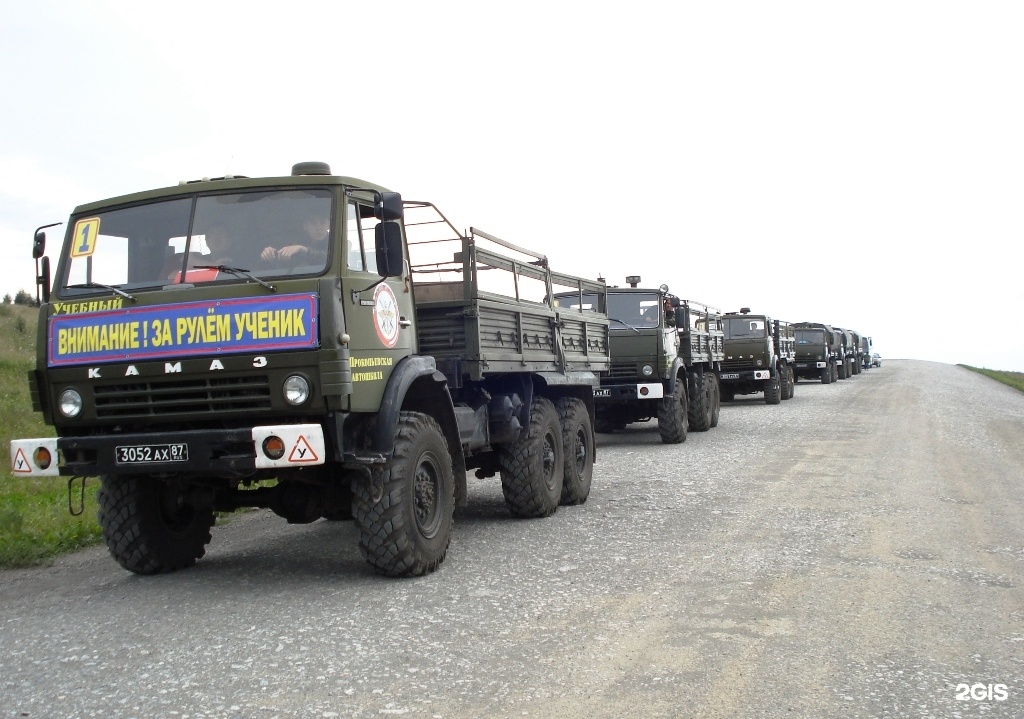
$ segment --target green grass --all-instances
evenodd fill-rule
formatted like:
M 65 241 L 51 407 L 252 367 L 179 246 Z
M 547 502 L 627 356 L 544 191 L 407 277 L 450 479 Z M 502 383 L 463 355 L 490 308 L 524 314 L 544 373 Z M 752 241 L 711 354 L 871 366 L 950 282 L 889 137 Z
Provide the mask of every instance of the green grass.
M 67 478 L 26 478 L 12 476 L 7 461 L 0 476 L 0 567 L 7 568 L 46 565 L 63 552 L 94 544 L 100 540 L 100 529 L 96 519 L 96 501 L 97 479 L 87 483 L 83 513 L 79 517 L 70 514 Z M 53 436 L 54 430 L 42 422 L 41 415 L 32 411 L 26 375 L 34 366 L 37 308 L 0 303 L 0 451 L 8 454 L 10 439 Z M 78 484 L 73 503 L 82 502 Z
M 966 365 L 958 365 L 975 372 L 982 374 L 1014 388 L 1020 391 L 1024 391 L 1024 373 L 1020 372 L 1008 371 L 992 370 L 984 368 L 978 368 Z

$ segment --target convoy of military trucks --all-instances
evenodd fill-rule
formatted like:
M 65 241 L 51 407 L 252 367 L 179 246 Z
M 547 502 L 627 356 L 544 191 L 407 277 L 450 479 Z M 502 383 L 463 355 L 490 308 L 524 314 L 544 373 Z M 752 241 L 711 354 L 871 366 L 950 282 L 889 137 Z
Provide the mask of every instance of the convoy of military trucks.
M 597 455 L 596 434 L 655 419 L 662 443 L 677 443 L 718 426 L 721 402 L 760 392 L 770 406 L 792 398 L 798 379 L 843 380 L 872 365 L 872 339 L 825 323 L 788 323 L 745 309 L 728 313 L 630 277 L 625 288 L 552 270 L 546 257 L 475 228 L 460 232 L 436 207 L 355 178 L 333 175 L 326 163 L 297 163 L 288 177 L 207 179 L 82 205 L 72 215 L 52 274 L 42 227 L 32 243 L 40 302 L 36 366 L 28 376 L 33 405 L 57 436 L 11 441 L 13 476 L 61 476 L 73 484 L 99 477 L 98 518 L 107 547 L 121 567 L 141 575 L 188 568 L 204 555 L 216 514 L 250 506 L 269 509 L 290 523 L 351 519 L 358 529 L 360 551 L 376 572 L 390 577 L 417 576 L 434 571 L 447 556 L 455 507 L 468 501 L 468 472 L 481 479 L 498 476 L 510 515 L 535 519 L 588 499 Z

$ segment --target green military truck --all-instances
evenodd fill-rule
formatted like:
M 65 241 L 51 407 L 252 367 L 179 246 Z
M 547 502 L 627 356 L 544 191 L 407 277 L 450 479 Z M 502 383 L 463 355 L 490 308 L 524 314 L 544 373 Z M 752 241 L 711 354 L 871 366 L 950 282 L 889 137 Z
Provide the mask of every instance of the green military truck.
M 852 330 L 848 330 L 851 349 L 851 357 L 852 365 L 851 370 L 853 375 L 857 375 L 861 373 L 862 357 L 863 352 L 862 347 L 862 341 L 860 333 Z
M 840 354 L 837 363 L 837 375 L 838 379 L 843 380 L 850 378 L 855 374 L 856 354 L 857 349 L 854 345 L 854 337 L 852 332 L 843 328 L 834 326 L 840 348 Z
M 16 440 L 10 443 L 14 476 L 51 476 L 100 478 L 99 519 L 110 554 L 126 569 L 143 575 L 192 566 L 204 554 L 216 513 L 244 507 L 267 507 L 291 523 L 354 518 L 362 553 L 377 572 L 390 576 L 422 575 L 437 569 L 449 548 L 455 506 L 466 502 L 468 470 L 483 478 L 499 474 L 506 503 L 515 517 L 542 517 L 588 498 L 595 454 L 593 393 L 609 364 L 604 284 L 554 272 L 545 258 L 477 230 L 461 233 L 429 202 L 403 202 L 399 194 L 357 179 L 332 175 L 325 163 L 300 163 L 285 177 L 202 180 L 84 205 L 74 210 L 51 283 L 44 233 L 37 233 L 34 249 L 43 299 L 38 330 L 38 362 L 29 377 L 34 408 L 56 429 L 57 438 Z M 555 291 L 594 298 L 594 311 L 585 312 L 552 302 Z
M 611 372 L 601 378 L 601 387 L 596 392 L 596 427 L 598 432 L 609 433 L 633 423 L 656 419 L 663 443 L 682 443 L 690 431 L 706 431 L 718 425 L 720 405 L 719 374 L 723 357 L 723 335 L 720 312 L 701 303 L 681 299 L 670 293 L 667 284 L 656 289 L 640 288 L 640 276 L 631 276 L 626 279 L 630 287 L 608 287 L 607 298 L 610 327 Z M 573 296 L 559 296 L 557 301 L 573 306 Z
M 750 314 L 750 308 L 743 308 L 737 313 L 727 313 L 723 316 L 725 335 L 725 359 L 722 365 L 721 381 L 723 400 L 732 401 L 737 394 L 751 394 L 763 392 L 765 404 L 778 404 L 793 397 L 795 381 L 794 370 L 795 353 L 793 328 L 789 323 L 773 319 L 766 315 Z
M 796 349 L 796 361 L 794 367 L 795 379 L 820 379 L 821 384 L 829 384 L 838 380 L 838 367 L 840 363 L 841 343 L 837 331 L 829 325 L 821 323 L 799 322 L 794 325 Z

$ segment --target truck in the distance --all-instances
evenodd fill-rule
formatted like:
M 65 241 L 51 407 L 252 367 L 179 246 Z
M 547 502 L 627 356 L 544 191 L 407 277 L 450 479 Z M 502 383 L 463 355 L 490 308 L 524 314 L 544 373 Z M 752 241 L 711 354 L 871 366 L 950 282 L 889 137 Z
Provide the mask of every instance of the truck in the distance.
M 870 369 L 873 364 L 872 360 L 873 350 L 873 339 L 869 336 L 861 336 L 861 349 L 860 356 L 862 369 Z
M 720 312 L 702 303 L 680 299 L 664 284 L 657 288 L 639 288 L 640 276 L 628 276 L 629 287 L 609 287 L 607 291 L 611 363 L 611 371 L 603 377 L 595 398 L 597 431 L 607 433 L 656 418 L 663 443 L 679 443 L 685 441 L 688 431 L 707 431 L 718 424 L 720 405 L 719 374 L 723 355 L 723 335 Z M 574 297 L 559 295 L 558 302 L 573 305 Z
M 732 401 L 737 394 L 751 394 L 763 392 L 765 404 L 778 404 L 793 397 L 795 380 L 793 370 L 795 357 L 793 328 L 789 323 L 773 319 L 768 315 L 750 314 L 750 308 L 743 308 L 738 312 L 723 314 L 725 334 L 725 356 L 720 377 L 723 400 Z
M 247 507 L 267 507 L 291 523 L 354 517 L 362 554 L 377 572 L 390 576 L 423 575 L 436 569 L 449 550 L 454 506 L 467 502 L 467 472 L 500 477 L 505 501 L 515 517 L 540 517 L 587 500 L 595 457 L 593 391 L 609 364 L 604 284 L 551 271 L 545 258 L 475 229 L 461 234 L 428 202 L 403 202 L 399 194 L 362 180 L 333 175 L 324 163 L 299 163 L 288 177 L 207 179 L 84 205 L 73 211 L 52 282 L 44 235 L 37 233 L 33 254 L 42 261 L 37 281 L 43 290 L 36 368 L 29 375 L 34 406 L 58 436 L 10 443 L 14 476 L 100 477 L 99 520 L 109 552 L 125 569 L 145 575 L 189 567 L 204 555 L 216 513 Z M 555 305 L 551 299 L 555 291 L 595 297 L 595 312 Z
M 839 356 L 837 360 L 837 379 L 844 380 L 853 376 L 856 362 L 856 348 L 854 345 L 854 337 L 851 331 L 837 326 L 833 326 L 836 333 L 839 346 Z
M 840 362 L 841 344 L 836 330 L 832 326 L 822 323 L 800 322 L 794 324 L 796 359 L 794 368 L 796 380 L 803 379 L 820 379 L 821 384 L 829 384 L 838 380 L 838 366 Z

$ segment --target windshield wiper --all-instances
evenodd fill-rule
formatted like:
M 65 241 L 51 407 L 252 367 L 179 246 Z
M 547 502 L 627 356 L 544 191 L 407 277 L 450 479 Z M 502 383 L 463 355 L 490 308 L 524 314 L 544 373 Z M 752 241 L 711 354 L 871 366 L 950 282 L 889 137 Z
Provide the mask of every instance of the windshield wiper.
M 220 272 L 224 272 L 238 276 L 244 277 L 256 282 L 273 292 L 276 292 L 276 287 L 257 277 L 251 274 L 248 269 L 239 268 L 222 265 L 193 265 L 194 269 L 215 269 Z
M 612 321 L 617 322 L 623 325 L 638 334 L 641 334 L 640 330 L 633 326 L 619 319 L 610 317 L 609 320 Z
M 134 296 L 118 288 L 113 286 L 95 282 L 88 282 L 79 284 L 67 285 L 67 289 L 85 288 L 92 289 L 99 288 L 106 289 L 120 296 L 133 302 L 137 301 Z

